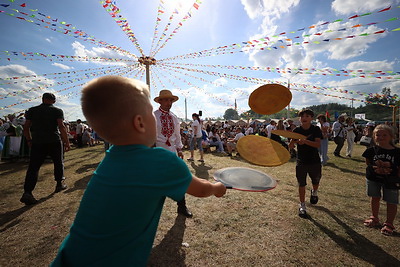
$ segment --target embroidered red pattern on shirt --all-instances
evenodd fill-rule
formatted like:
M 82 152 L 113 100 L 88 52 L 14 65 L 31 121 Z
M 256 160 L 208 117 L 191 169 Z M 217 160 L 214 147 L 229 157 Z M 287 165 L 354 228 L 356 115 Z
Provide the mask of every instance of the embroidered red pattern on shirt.
M 169 112 L 165 111 L 160 108 L 159 109 L 161 112 L 160 118 L 161 124 L 161 134 L 167 138 L 166 145 L 171 146 L 169 139 L 172 135 L 174 132 L 174 126 L 173 119 Z

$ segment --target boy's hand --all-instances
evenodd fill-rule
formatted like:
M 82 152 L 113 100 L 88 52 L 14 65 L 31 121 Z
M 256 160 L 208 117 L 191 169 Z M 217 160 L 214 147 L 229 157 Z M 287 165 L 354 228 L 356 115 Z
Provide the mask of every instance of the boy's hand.
M 306 140 L 307 139 L 300 139 L 296 142 L 300 145 L 304 145 Z
M 226 189 L 225 185 L 219 182 L 218 182 L 214 184 L 213 185 L 215 189 L 213 190 L 215 190 L 214 195 L 217 197 L 221 197 L 225 195 L 227 189 Z

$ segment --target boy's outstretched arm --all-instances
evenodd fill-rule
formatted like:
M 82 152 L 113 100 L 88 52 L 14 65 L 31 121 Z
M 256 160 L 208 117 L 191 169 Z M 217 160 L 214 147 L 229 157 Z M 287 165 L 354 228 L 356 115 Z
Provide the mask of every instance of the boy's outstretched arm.
M 222 197 L 226 192 L 226 188 L 223 184 L 219 182 L 215 183 L 212 183 L 206 180 L 198 178 L 199 177 L 192 176 L 192 180 L 187 190 L 187 193 L 193 196 L 198 197 L 208 197 L 213 195 L 217 197 Z

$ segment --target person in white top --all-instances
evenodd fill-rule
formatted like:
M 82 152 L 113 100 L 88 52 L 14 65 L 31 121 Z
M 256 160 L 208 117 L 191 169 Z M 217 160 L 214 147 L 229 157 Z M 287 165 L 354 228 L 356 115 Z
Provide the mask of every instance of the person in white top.
M 241 138 L 245 135 L 242 132 L 242 130 L 239 126 L 236 130 L 236 134 L 234 138 L 229 138 L 227 141 L 228 156 L 232 156 L 232 151 L 236 149 L 236 145 L 240 138 Z M 237 156 L 240 154 L 238 153 L 235 155 Z
M 347 117 L 345 121 L 346 123 L 345 129 L 347 134 L 346 135 L 347 145 L 346 156 L 351 158 L 352 156 L 353 148 L 356 135 L 355 130 L 356 132 L 356 126 L 353 119 L 351 117 Z
M 79 148 L 83 147 L 82 137 L 84 132 L 87 127 L 87 125 L 83 123 L 82 122 L 79 118 L 77 121 L 76 129 L 77 141 L 77 147 Z
M 204 163 L 204 154 L 202 144 L 202 125 L 199 114 L 195 113 L 192 114 L 193 121 L 191 126 L 193 131 L 193 135 L 191 136 L 190 143 L 190 149 L 191 157 L 187 159 L 192 162 L 194 159 L 194 148 L 196 143 L 200 153 L 200 157 L 199 161 Z
M 345 117 L 346 116 L 342 115 L 338 117 L 337 121 L 334 122 L 332 126 L 332 129 L 334 137 L 334 141 L 337 146 L 336 147 L 333 154 L 337 157 L 341 157 L 340 152 L 344 145 L 345 135 L 346 137 L 346 131 L 344 123 L 345 121 Z
M 265 132 L 266 130 L 266 134 L 268 138 L 271 138 L 271 132 L 272 130 L 276 130 L 276 122 L 272 120 L 271 120 L 270 124 L 267 126 Z
M 179 98 L 173 95 L 171 91 L 167 90 L 161 90 L 158 97 L 154 97 L 154 101 L 160 104 L 159 109 L 154 111 L 155 116 L 157 125 L 157 137 L 155 146 L 164 148 L 172 152 L 177 153 L 179 157 L 183 159 L 182 149 L 183 145 L 181 140 L 180 129 L 180 124 L 177 116 L 170 111 L 172 104 L 178 100 Z M 185 196 L 182 200 L 177 202 L 178 206 L 177 212 L 187 217 L 192 217 L 193 215 L 187 207 L 186 205 Z
M 251 125 L 246 129 L 245 133 L 246 137 L 248 135 L 250 135 L 254 133 L 254 130 L 252 126 Z
M 321 163 L 323 166 L 326 165 L 328 160 L 329 160 L 328 153 L 328 144 L 329 140 L 328 138 L 331 131 L 330 123 L 328 122 L 327 121 L 326 116 L 323 114 L 319 114 L 317 117 L 318 122 L 317 126 L 321 128 L 322 135 L 323 137 L 320 144 L 319 151 L 320 153 Z

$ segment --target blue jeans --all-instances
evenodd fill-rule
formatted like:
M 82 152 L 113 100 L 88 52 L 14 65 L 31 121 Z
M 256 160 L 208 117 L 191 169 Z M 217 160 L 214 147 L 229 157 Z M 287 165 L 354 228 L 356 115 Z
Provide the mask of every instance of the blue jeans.
M 219 152 L 223 152 L 224 150 L 222 141 L 214 141 L 210 140 L 210 145 L 215 146 L 219 147 L 218 148 L 217 151 Z
M 190 140 L 190 150 L 193 151 L 195 146 L 195 143 L 197 143 L 197 146 L 200 151 L 203 151 L 202 142 L 202 137 L 197 138 L 196 136 L 196 138 L 192 137 Z
M 329 142 L 327 138 L 323 138 L 325 139 L 321 139 L 321 142 L 319 150 L 321 160 L 321 164 L 324 165 L 327 163 L 328 159 L 329 159 L 327 155 L 328 151 L 328 142 Z

